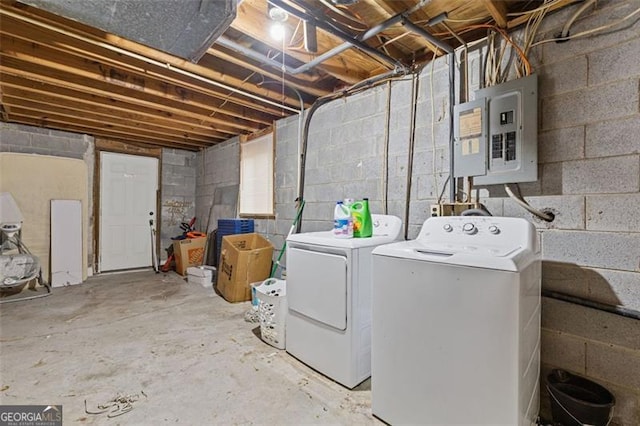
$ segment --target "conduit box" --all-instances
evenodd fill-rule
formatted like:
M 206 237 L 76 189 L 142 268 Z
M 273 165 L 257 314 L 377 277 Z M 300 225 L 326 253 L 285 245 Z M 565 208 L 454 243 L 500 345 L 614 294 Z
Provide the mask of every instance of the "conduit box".
M 475 185 L 485 185 L 537 181 L 537 75 L 531 75 L 498 85 L 481 89 L 475 92 L 476 100 L 454 106 L 454 177 L 474 177 Z M 475 132 L 468 131 L 471 124 Z M 481 154 L 475 151 L 479 147 Z

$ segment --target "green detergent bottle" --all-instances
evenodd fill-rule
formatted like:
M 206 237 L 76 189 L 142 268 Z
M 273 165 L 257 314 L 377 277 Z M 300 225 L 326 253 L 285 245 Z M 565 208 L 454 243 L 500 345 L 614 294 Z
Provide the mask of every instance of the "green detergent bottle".
M 351 211 L 353 222 L 353 236 L 356 238 L 366 238 L 372 236 L 372 220 L 369 208 L 369 202 L 368 198 L 364 198 L 363 200 L 354 202 L 351 206 Z

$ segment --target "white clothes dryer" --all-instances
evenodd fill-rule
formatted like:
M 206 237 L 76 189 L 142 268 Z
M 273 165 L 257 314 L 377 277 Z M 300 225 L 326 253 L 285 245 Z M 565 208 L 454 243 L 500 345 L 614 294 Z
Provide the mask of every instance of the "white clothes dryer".
M 395 241 L 400 233 L 402 222 L 398 217 L 372 214 L 373 234 L 371 238 L 336 239 L 331 231 L 294 234 L 287 239 L 286 281 L 287 285 L 288 311 L 286 322 L 286 351 L 316 370 L 348 388 L 353 388 L 369 377 L 371 372 L 371 252 L 377 246 Z
M 429 217 L 425 222 L 417 239 L 380 246 L 373 251 L 372 393 L 372 413 L 390 424 L 535 426 L 539 408 L 540 338 L 540 295 L 541 271 L 536 231 L 533 225 L 524 219 L 496 217 Z

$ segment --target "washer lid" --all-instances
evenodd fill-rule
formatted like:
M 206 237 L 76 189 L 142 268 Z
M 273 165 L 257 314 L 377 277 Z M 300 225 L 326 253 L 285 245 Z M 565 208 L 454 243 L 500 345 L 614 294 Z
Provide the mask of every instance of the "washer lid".
M 497 217 L 434 217 L 426 220 L 416 240 L 388 244 L 376 248 L 372 254 L 421 261 L 508 271 L 518 271 L 539 258 L 535 227 L 525 219 Z
M 413 240 L 383 245 L 373 249 L 373 257 L 382 256 L 427 262 L 466 266 L 497 270 L 512 271 L 516 272 L 521 270 L 539 257 L 527 248 L 519 247 L 506 248 L 502 247 L 485 247 L 432 244 L 422 242 L 418 240 Z

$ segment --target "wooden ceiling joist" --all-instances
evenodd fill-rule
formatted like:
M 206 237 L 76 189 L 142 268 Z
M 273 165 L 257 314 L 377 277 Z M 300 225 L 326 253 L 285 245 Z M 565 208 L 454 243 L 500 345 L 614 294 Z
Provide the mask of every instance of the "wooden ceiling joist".
M 160 141 L 167 139 L 180 143 L 186 146 L 192 146 L 197 147 L 210 145 L 211 141 L 220 139 L 216 138 L 212 138 L 205 140 L 190 140 L 184 137 L 168 135 L 164 135 L 149 131 L 138 129 L 134 131 L 130 128 L 125 126 L 108 123 L 91 117 L 86 116 L 81 119 L 74 115 L 68 114 L 63 111 L 44 112 L 40 109 L 34 110 L 19 106 L 12 106 L 12 113 L 18 116 L 29 117 L 45 121 L 71 125 L 89 126 L 93 128 L 119 134 L 123 137 L 127 136 L 144 138 L 148 140 Z
M 281 111 L 274 107 L 260 107 L 249 101 L 244 101 L 244 106 L 237 106 L 238 100 L 234 100 L 223 110 L 215 107 L 226 100 L 225 94 L 207 89 L 187 81 L 183 81 L 181 86 L 173 84 L 170 78 L 160 78 L 149 72 L 130 66 L 126 68 L 117 68 L 106 61 L 83 57 L 70 54 L 62 60 L 59 51 L 55 48 L 30 42 L 11 36 L 5 36 L 3 43 L 3 54 L 19 58 L 57 70 L 61 70 L 116 85 L 124 86 L 129 89 L 154 94 L 161 97 L 202 106 L 219 113 L 267 125 L 272 121 L 273 117 L 279 115 Z M 265 115 L 259 116 L 257 111 L 261 110 Z
M 507 28 L 507 10 L 505 2 L 496 0 L 482 0 L 484 5 L 491 15 L 495 21 L 497 26 L 501 28 Z
M 53 115 L 51 116 L 39 114 L 35 112 L 26 110 L 12 111 L 12 113 L 20 122 L 35 125 L 39 127 L 49 127 L 57 129 L 82 133 L 81 129 L 90 124 L 81 120 L 71 119 Z M 202 147 L 210 146 L 211 142 L 206 144 L 202 143 L 186 142 L 165 137 L 163 138 L 151 137 L 144 135 L 132 134 L 126 131 L 119 129 L 113 129 L 104 125 L 100 127 L 91 127 L 96 130 L 91 134 L 95 136 L 116 137 L 120 139 L 143 142 L 154 144 L 158 144 L 166 141 L 179 146 L 183 149 L 189 149 L 196 150 Z M 212 138 L 212 142 L 217 141 Z
M 170 128 L 183 128 L 193 131 L 197 128 L 199 132 L 206 134 L 213 131 L 230 136 L 237 134 L 237 129 L 219 124 L 204 124 L 201 118 L 194 118 L 164 111 L 160 109 L 144 107 L 109 97 L 103 97 L 81 91 L 70 89 L 7 74 L 0 74 L 0 81 L 2 81 L 5 92 L 13 94 L 18 97 L 40 99 L 49 97 L 55 100 L 51 102 L 63 105 L 78 103 L 85 105 L 85 110 L 104 109 L 127 119 L 138 120 L 150 123 L 161 123 Z
M 151 126 L 143 121 L 127 120 L 116 117 L 93 110 L 91 113 L 86 113 L 82 115 L 83 119 L 100 125 L 104 125 L 110 128 L 118 128 L 127 129 L 131 134 L 135 134 L 153 136 L 166 136 L 178 140 L 208 143 L 213 139 L 220 139 L 225 140 L 225 136 L 217 133 L 213 133 L 206 135 L 189 132 L 185 132 L 180 129 L 170 129 L 163 127 Z M 64 106 L 52 104 L 40 101 L 28 100 L 7 95 L 4 100 L 4 104 L 12 108 L 14 112 L 20 111 L 22 109 L 37 112 L 49 116 L 63 116 L 69 118 L 78 117 L 83 109 L 70 106 Z
M 252 132 L 260 128 L 256 123 L 252 123 L 235 117 L 214 118 L 210 116 L 212 112 L 206 106 L 201 107 L 168 99 L 163 96 L 157 96 L 143 92 L 132 98 L 130 91 L 125 88 L 80 75 L 74 70 L 70 73 L 60 70 L 56 70 L 37 64 L 12 57 L 0 55 L 0 70 L 12 75 L 21 76 L 37 81 L 47 82 L 55 86 L 65 87 L 94 94 L 132 102 L 136 104 L 154 108 L 154 107 L 177 114 L 181 114 L 202 119 L 203 122 L 213 122 L 221 120 L 229 126 L 241 131 Z
M 167 78 L 175 72 L 171 71 L 171 66 L 191 72 L 195 74 L 232 87 L 243 87 L 257 96 L 264 96 L 267 100 L 270 94 L 267 90 L 257 87 L 252 87 L 241 80 L 229 75 L 217 72 L 154 50 L 145 46 L 111 35 L 104 35 L 100 37 L 90 33 L 77 30 L 61 29 L 57 31 L 50 28 L 58 28 L 62 24 L 43 19 L 42 26 L 31 23 L 31 18 L 25 22 L 20 20 L 12 15 L 2 17 L 3 23 L 0 29 L 6 28 L 5 21 L 9 26 L 13 20 L 17 22 L 19 30 L 13 30 L 13 34 L 25 36 L 34 33 L 44 33 L 36 36 L 37 40 L 44 40 L 53 45 L 74 46 L 85 43 L 92 46 L 91 50 L 99 54 L 102 60 L 114 56 L 125 63 L 134 63 L 136 60 L 135 56 L 127 56 L 109 49 L 108 46 L 118 47 L 118 44 L 126 46 L 125 50 L 137 54 L 138 58 L 146 57 L 153 61 L 162 63 L 161 69 L 165 69 Z M 153 64 L 137 59 L 138 65 L 143 69 L 153 68 Z M 295 106 L 298 99 L 287 97 L 285 101 Z M 220 89 L 222 96 L 228 96 L 224 89 Z M 0 14 L 7 15 L 8 11 L 3 12 L 0 8 Z
M 301 11 L 317 23 L 317 53 L 306 52 L 303 42 L 300 19 L 291 15 L 284 24 L 288 32 L 284 42 L 272 40 L 268 33 L 272 23 L 267 13 L 267 0 L 243 0 L 238 7 L 236 19 L 222 36 L 238 44 L 213 44 L 197 64 L 15 0 L 0 0 L 0 119 L 6 121 L 77 132 L 140 145 L 198 150 L 237 136 L 260 132 L 279 118 L 296 113 L 300 108 L 300 97 L 306 109 L 318 98 L 388 71 L 394 62 L 418 67 L 433 58 L 431 43 L 422 35 L 407 31 L 406 24 L 397 23 L 361 42 L 359 35 L 401 13 L 414 25 L 457 45 L 484 37 L 487 31 L 472 28 L 474 22 L 493 23 L 502 28 L 512 29 L 527 22 L 531 11 L 544 5 L 543 1 L 461 0 L 361 0 L 341 7 L 328 0 L 279 0 L 290 12 Z M 345 40 L 358 42 L 369 54 L 350 46 L 302 73 L 291 71 L 340 46 L 344 46 Z M 560 0 L 548 4 L 549 13 L 581 0 Z M 450 16 L 446 24 L 427 25 L 427 21 L 445 12 Z M 370 48 L 389 58 L 390 62 L 383 62 Z M 244 57 L 245 48 L 257 53 Z M 276 66 L 283 56 L 286 66 Z M 462 38 L 454 39 L 450 31 Z M 276 59 L 268 62 L 262 56 Z

